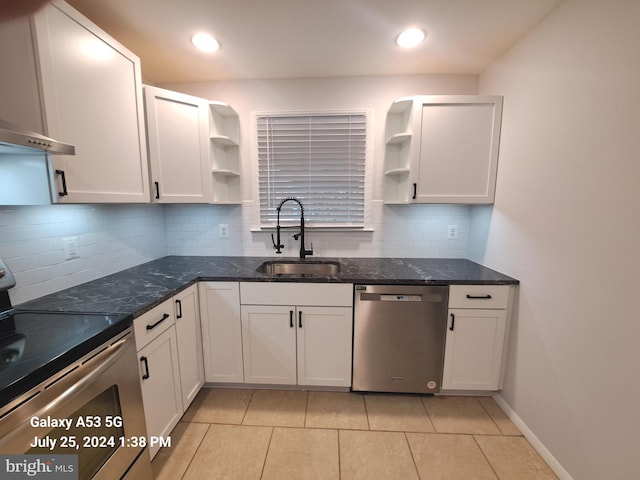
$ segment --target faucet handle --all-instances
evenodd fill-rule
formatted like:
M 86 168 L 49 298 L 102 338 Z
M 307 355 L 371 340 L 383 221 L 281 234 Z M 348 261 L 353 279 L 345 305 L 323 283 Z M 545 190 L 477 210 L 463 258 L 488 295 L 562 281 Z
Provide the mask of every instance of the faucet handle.
M 276 243 L 273 233 L 271 235 L 273 246 L 273 248 L 277 251 L 274 253 L 278 254 L 281 254 L 281 248 L 285 247 L 284 246 L 284 245 Z

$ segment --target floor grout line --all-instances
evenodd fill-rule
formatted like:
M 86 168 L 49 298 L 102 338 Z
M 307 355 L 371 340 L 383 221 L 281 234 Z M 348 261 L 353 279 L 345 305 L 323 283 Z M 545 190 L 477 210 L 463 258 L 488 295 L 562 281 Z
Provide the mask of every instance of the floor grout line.
M 248 411 L 255 394 L 255 390 L 251 390 L 251 395 L 247 404 L 245 407 L 242 418 L 240 422 L 240 425 L 243 425 Z
M 268 444 L 266 449 L 262 467 L 260 475 L 260 479 L 262 479 L 264 475 L 264 471 L 266 466 L 267 459 L 273 438 L 275 427 L 271 427 L 271 432 Z
M 491 469 L 495 476 L 498 480 L 501 480 L 500 477 L 492 464 L 482 448 L 481 447 L 476 438 L 476 435 L 472 435 L 472 437 L 474 441 L 481 453 L 484 458 Z
M 420 474 L 415 457 L 414 458 L 414 453 L 411 447 L 407 434 L 407 432 L 403 432 L 404 437 L 406 442 L 411 456 L 418 480 L 422 479 L 421 478 Z
M 204 434 L 198 443 L 198 444 L 185 469 L 180 478 L 180 480 L 184 479 L 193 461 L 209 431 L 211 427 L 210 423 Z
M 478 398 L 476 398 L 477 403 L 478 403 L 483 410 L 484 410 L 491 420 L 496 427 L 498 431 L 502 435 L 504 435 L 504 433 L 489 410 L 488 410 Z

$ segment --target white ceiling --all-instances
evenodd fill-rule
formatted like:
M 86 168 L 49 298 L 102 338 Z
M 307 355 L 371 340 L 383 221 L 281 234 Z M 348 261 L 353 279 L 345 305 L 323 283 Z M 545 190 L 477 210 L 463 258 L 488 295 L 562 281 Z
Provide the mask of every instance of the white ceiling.
M 319 77 L 364 75 L 417 74 L 477 74 L 530 30 L 563 0 L 67 0 L 77 9 L 139 56 L 145 80 L 157 83 L 170 83 L 236 79 Z M 406 26 L 418 26 L 427 32 L 426 41 L 414 50 L 404 50 L 394 44 L 395 37 Z M 221 43 L 221 50 L 212 54 L 201 54 L 190 45 L 190 36 L 197 31 L 208 31 Z

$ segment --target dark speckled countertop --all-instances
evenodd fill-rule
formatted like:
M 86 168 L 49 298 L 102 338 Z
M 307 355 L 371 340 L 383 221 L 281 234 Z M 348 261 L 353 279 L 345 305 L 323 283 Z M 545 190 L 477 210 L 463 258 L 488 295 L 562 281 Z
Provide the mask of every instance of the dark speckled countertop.
M 519 284 L 517 280 L 466 259 L 368 258 L 310 258 L 308 262 L 335 261 L 341 264 L 340 272 L 334 275 L 322 276 L 289 276 L 258 273 L 255 269 L 264 262 L 276 260 L 299 261 L 294 257 L 226 257 L 168 256 L 19 305 L 18 308 L 43 309 L 61 311 L 68 310 L 93 312 L 97 311 L 138 316 L 196 281 L 328 282 L 372 284 L 422 285 L 477 284 Z
M 1 408 L 11 399 L 20 395 L 118 333 L 130 326 L 133 319 L 198 281 L 306 282 L 332 282 L 360 284 L 433 285 L 464 284 L 519 284 L 517 280 L 468 260 L 458 259 L 347 258 L 312 258 L 308 262 L 329 261 L 340 262 L 340 273 L 327 276 L 289 276 L 264 274 L 255 271 L 263 262 L 277 260 L 300 261 L 291 257 L 216 257 L 168 256 L 15 306 L 19 312 L 13 318 L 3 320 L 2 325 L 7 331 L 3 338 L 14 338 L 18 333 L 26 338 L 29 347 L 19 361 L 5 366 L 0 376 Z M 29 316 L 26 310 L 35 310 L 65 313 Z M 49 340 L 47 348 L 40 346 L 36 340 L 44 336 Z M 106 312 L 100 315 L 80 315 L 92 312 Z

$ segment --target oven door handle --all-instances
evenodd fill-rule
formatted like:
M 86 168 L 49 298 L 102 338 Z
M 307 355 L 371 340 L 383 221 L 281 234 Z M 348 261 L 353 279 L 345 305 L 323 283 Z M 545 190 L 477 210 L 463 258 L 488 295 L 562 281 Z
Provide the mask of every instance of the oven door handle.
M 62 393 L 35 412 L 28 412 L 29 417 L 43 417 L 53 411 L 70 398 L 87 388 L 98 377 L 115 363 L 128 343 L 133 341 L 131 335 L 128 335 L 113 343 L 108 349 L 97 354 L 94 357 L 87 361 L 86 368 L 90 368 L 88 364 L 92 364 L 89 371 L 85 371 L 85 365 L 74 371 L 71 375 L 64 375 L 58 379 L 66 381 L 77 377 L 81 377 Z M 19 437 L 22 432 L 31 427 L 29 421 L 21 421 L 12 428 L 2 439 L 1 445 L 9 445 L 11 442 L 11 438 Z M 49 388 L 59 380 L 57 379 L 45 388 Z M 27 406 L 30 402 L 28 401 L 20 407 Z M 37 397 L 30 401 L 36 401 Z
M 99 364 L 93 367 L 91 371 L 85 373 L 81 370 L 77 373 L 82 373 L 82 377 L 79 381 L 75 383 L 55 399 L 46 405 L 43 409 L 38 412 L 37 416 L 41 416 L 48 411 L 54 409 L 68 398 L 83 390 L 97 378 L 108 368 L 116 362 L 121 351 L 125 344 L 132 339 L 128 337 L 120 340 L 111 345 L 108 352 L 104 352 L 97 355 L 93 360 L 96 361 L 100 360 Z M 106 358 L 101 359 L 102 355 Z

